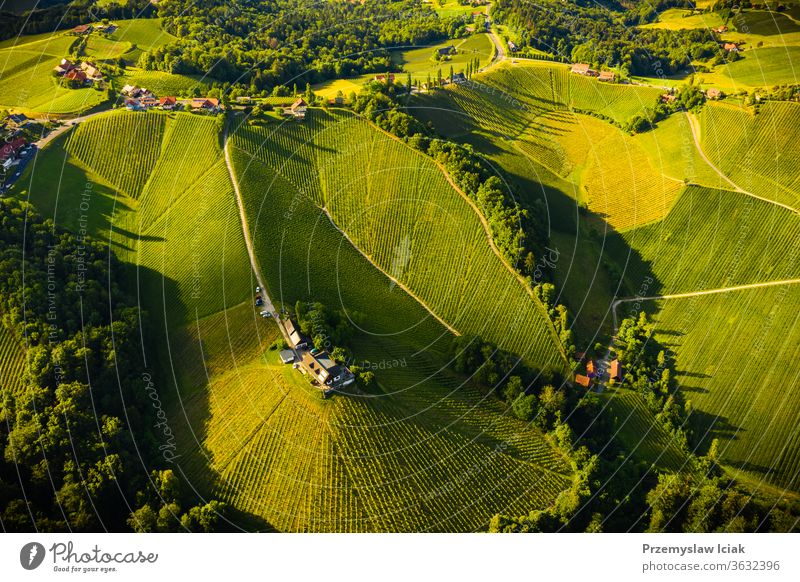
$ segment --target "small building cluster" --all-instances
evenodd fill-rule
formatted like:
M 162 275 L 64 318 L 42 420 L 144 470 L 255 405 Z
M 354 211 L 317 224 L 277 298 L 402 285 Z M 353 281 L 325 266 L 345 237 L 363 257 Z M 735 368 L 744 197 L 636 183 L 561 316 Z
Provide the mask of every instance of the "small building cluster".
M 104 82 L 104 76 L 94 63 L 87 61 L 79 61 L 73 62 L 63 57 L 58 66 L 54 67 L 53 72 L 56 76 L 66 80 L 72 85 L 78 87 L 100 83 Z
M 597 71 L 591 68 L 589 64 L 583 63 L 576 63 L 571 66 L 571 73 L 589 77 L 595 77 L 602 82 L 614 82 L 616 78 L 616 73 L 613 71 Z
M 741 51 L 739 43 L 731 42 L 722 42 L 722 48 L 729 53 L 737 53 Z
M 301 334 L 297 327 L 291 319 L 287 319 L 283 323 L 293 349 L 280 351 L 281 361 L 285 364 L 292 363 L 296 369 L 308 377 L 311 384 L 320 388 L 325 395 L 337 389 L 352 385 L 355 380 L 354 374 L 345 366 L 336 362 L 327 351 L 319 350 L 313 348 L 309 349 L 309 340 Z
M 0 147 L 0 165 L 4 171 L 6 171 L 19 162 L 20 154 L 28 144 L 24 138 L 15 138 L 10 141 L 3 143 Z
M 95 31 L 106 34 L 111 34 L 117 30 L 117 25 L 113 23 L 104 23 L 89 24 L 83 24 L 75 26 L 71 31 L 72 34 L 79 36 L 83 36 L 88 35 Z
M 139 111 L 157 108 L 164 110 L 184 109 L 194 111 L 202 111 L 215 113 L 222 109 L 219 99 L 205 97 L 185 99 L 179 99 L 173 96 L 168 96 L 159 98 L 153 93 L 145 88 L 132 85 L 124 85 L 121 93 L 125 98 L 125 108 L 131 111 Z
M 575 374 L 575 383 L 580 386 L 589 389 L 596 383 L 603 381 L 604 371 L 598 367 L 596 363 L 590 358 L 586 363 L 585 370 L 585 374 Z M 609 363 L 608 379 L 617 382 L 622 381 L 623 371 L 621 363 L 616 358 Z M 575 355 L 580 361 L 583 360 L 584 354 Z

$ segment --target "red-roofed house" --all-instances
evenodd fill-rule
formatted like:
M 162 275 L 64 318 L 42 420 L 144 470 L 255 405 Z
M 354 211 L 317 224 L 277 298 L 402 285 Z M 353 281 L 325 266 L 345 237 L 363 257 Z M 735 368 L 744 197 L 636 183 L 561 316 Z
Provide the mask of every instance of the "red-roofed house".
M 168 97 L 163 97 L 159 99 L 159 104 L 162 109 L 169 110 L 173 109 L 177 104 L 177 99 L 173 96 L 166 96 Z
M 26 141 L 20 137 L 0 146 L 0 162 L 4 169 L 8 169 L 13 163 L 19 150 L 26 145 Z
M 85 24 L 83 25 L 79 25 L 74 27 L 72 31 L 73 32 L 77 34 L 87 34 L 92 32 L 93 28 L 93 26 L 89 24 Z
M 297 119 L 304 119 L 306 114 L 307 108 L 308 106 L 304 99 L 298 98 L 288 109 L 284 109 L 284 114 L 293 116 Z
M 591 385 L 591 379 L 587 376 L 579 374 L 575 376 L 575 383 L 588 389 Z
M 615 71 L 601 71 L 598 76 L 598 80 L 602 82 L 615 82 Z
M 623 372 L 623 370 L 619 360 L 615 359 L 610 364 L 610 370 L 609 375 L 610 379 L 617 381 L 621 381 Z
M 739 52 L 739 47 L 737 43 L 731 43 L 727 42 L 723 44 L 723 49 L 729 52 Z
M 80 85 L 84 84 L 87 80 L 87 76 L 85 72 L 77 69 L 73 69 L 68 72 L 64 77 L 73 83 L 73 84 Z
M 596 365 L 595 364 L 593 360 L 589 360 L 586 365 L 586 369 L 587 375 L 591 378 L 592 378 L 596 375 L 597 371 Z

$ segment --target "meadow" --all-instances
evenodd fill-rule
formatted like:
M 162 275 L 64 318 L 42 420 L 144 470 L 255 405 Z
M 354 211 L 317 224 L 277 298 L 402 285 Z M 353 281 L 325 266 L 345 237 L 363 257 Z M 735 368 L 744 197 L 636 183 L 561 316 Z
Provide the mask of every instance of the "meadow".
M 396 81 L 405 85 L 408 73 L 412 74 L 412 82 L 426 83 L 429 76 L 435 80 L 440 69 L 443 77 L 448 77 L 451 65 L 456 73 L 464 71 L 467 64 L 477 58 L 482 68 L 492 60 L 493 46 L 487 34 L 479 33 L 460 39 L 448 40 L 432 45 L 399 49 L 391 51 L 392 70 L 395 71 Z M 347 78 L 330 80 L 312 86 L 312 90 L 318 95 L 327 99 L 333 98 L 340 90 L 346 97 L 352 92 L 358 93 L 365 84 L 374 78 L 376 74 L 366 74 Z M 434 50 L 453 45 L 457 52 L 449 61 L 435 61 L 432 57 Z M 472 10 L 472 6 L 465 7 Z
M 13 44 L 0 50 L 0 109 L 12 109 L 29 114 L 43 113 L 56 115 L 83 111 L 91 108 L 106 100 L 106 93 L 92 88 L 72 89 L 59 86 L 52 74 L 53 69 L 61 59 L 69 54 L 69 49 L 75 38 L 63 35 L 37 35 L 34 40 L 23 41 L 25 37 L 18 39 L 16 48 Z
M 800 285 L 786 285 L 687 298 L 659 301 L 655 337 L 669 348 L 673 355 L 677 380 L 692 412 L 689 420 L 706 449 L 713 439 L 719 439 L 719 456 L 726 467 L 756 489 L 769 485 L 795 490 L 800 489 L 800 439 L 800 404 L 792 389 L 800 379 L 793 365 L 800 342 L 800 329 L 797 306 L 800 301 Z

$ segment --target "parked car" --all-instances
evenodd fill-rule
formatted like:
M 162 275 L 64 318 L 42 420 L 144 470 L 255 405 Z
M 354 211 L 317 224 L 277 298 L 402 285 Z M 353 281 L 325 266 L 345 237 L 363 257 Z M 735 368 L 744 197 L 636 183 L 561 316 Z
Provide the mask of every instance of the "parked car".
M 260 314 L 263 318 L 267 318 L 272 316 L 272 314 L 271 312 L 267 310 L 264 310 L 260 312 Z

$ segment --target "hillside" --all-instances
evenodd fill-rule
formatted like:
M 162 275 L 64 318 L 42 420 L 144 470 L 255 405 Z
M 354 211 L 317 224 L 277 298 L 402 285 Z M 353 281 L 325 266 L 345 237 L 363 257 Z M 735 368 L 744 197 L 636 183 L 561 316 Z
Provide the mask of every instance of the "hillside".
M 323 401 L 295 369 L 278 363 L 276 352 L 267 349 L 279 335 L 273 321 L 257 317 L 249 300 L 252 284 L 238 214 L 222 154 L 216 119 L 196 115 L 118 112 L 100 115 L 52 142 L 38 159 L 35 170 L 14 189 L 61 225 L 79 232 L 82 228 L 104 240 L 134 269 L 143 306 L 151 313 L 154 340 L 148 344 L 148 364 L 163 384 L 158 388 L 181 452 L 176 466 L 200 492 L 230 502 L 237 513 L 237 527 L 289 531 L 468 531 L 483 528 L 493 513 L 545 507 L 572 483 L 571 468 L 539 430 L 513 418 L 503 404 L 474 388 L 468 378 L 450 372 L 445 355 L 452 334 L 418 303 L 365 259 L 310 198 L 304 197 L 261 162 L 248 160 L 236 147 L 231 149 L 252 219 L 259 259 L 275 299 L 290 302 L 301 296 L 345 309 L 362 323 L 352 348 L 359 362 L 375 362 L 376 383 L 372 392 Z M 486 236 L 473 212 L 475 237 Z M 373 192 L 386 191 L 394 182 L 388 179 Z M 318 182 L 318 194 L 333 181 Z M 465 487 L 451 488 L 452 480 L 461 480 Z M 276 180 L 264 199 L 267 180 Z M 406 150 L 394 151 L 401 162 Z
M 490 249 L 487 230 L 466 198 L 458 194 L 434 162 L 348 113 L 317 111 L 302 124 L 286 124 L 256 130 L 243 127 L 234 135 L 233 146 L 249 156 L 243 158 L 251 167 L 258 162 L 269 168 L 251 215 L 256 218 L 253 228 L 257 246 L 274 237 L 263 235 L 263 200 L 282 195 L 287 187 L 296 196 L 303 196 L 324 207 L 333 220 L 376 265 L 408 287 L 437 316 L 463 334 L 479 335 L 522 357 L 538 368 L 563 369 L 563 360 L 545 312 L 517 278 Z M 332 283 L 347 266 L 336 254 L 335 247 L 329 249 L 300 238 L 299 247 L 289 243 L 280 246 L 288 265 L 306 264 L 297 254 L 310 253 L 329 263 Z M 290 287 L 283 280 L 278 296 L 284 301 L 302 297 L 303 287 Z M 280 238 L 286 238 L 293 227 L 291 219 L 281 224 Z
M 796 284 L 679 299 L 670 299 L 658 303 L 656 338 L 674 350 L 678 379 L 684 396 L 691 404 L 690 420 L 706 448 L 714 438 L 720 439 L 719 452 L 723 463 L 736 474 L 742 472 L 750 484 L 757 488 L 772 485 L 794 491 L 800 489 L 798 449 L 800 406 L 793 389 L 800 378 L 793 364 L 797 360 L 800 335 L 797 306 L 800 301 L 800 286 Z

